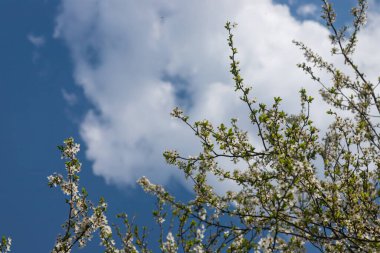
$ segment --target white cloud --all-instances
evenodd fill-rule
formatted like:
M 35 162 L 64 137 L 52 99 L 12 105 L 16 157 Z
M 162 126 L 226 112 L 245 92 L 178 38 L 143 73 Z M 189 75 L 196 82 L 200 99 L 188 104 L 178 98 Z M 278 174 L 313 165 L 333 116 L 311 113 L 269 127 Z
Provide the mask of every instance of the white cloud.
M 319 7 L 317 5 L 313 4 L 304 4 L 300 6 L 299 6 L 296 11 L 298 15 L 306 17 L 307 16 L 317 16 L 317 15 L 319 11 Z
M 298 112 L 298 91 L 303 85 L 315 96 L 319 87 L 294 66 L 303 60 L 302 53 L 290 43 L 294 39 L 303 41 L 330 60 L 328 31 L 318 23 L 311 21 L 301 22 L 292 17 L 287 6 L 274 4 L 269 0 L 254 1 L 248 0 L 231 1 L 223 0 L 217 2 L 200 0 L 186 1 L 153 0 L 141 1 L 120 0 L 110 1 L 84 1 L 68 0 L 62 2 L 62 11 L 57 20 L 55 36 L 65 40 L 71 51 L 75 66 L 75 80 L 84 90 L 86 97 L 94 104 L 95 110 L 89 111 L 81 126 L 81 133 L 87 145 L 87 157 L 94 162 L 93 169 L 96 174 L 104 177 L 110 183 L 134 185 L 137 178 L 144 175 L 159 183 L 166 183 L 173 177 L 180 175 L 177 170 L 166 165 L 161 154 L 166 149 L 177 149 L 184 154 L 196 154 L 199 150 L 199 144 L 192 132 L 181 123 L 170 118 L 169 113 L 176 104 L 187 105 L 185 110 L 193 120 L 207 118 L 215 123 L 228 122 L 230 117 L 238 117 L 246 129 L 252 129 L 248 122 L 246 110 L 233 91 L 228 59 L 229 51 L 226 41 L 226 32 L 223 27 L 226 20 L 237 21 L 239 25 L 235 35 L 243 75 L 248 83 L 253 82 L 253 93 L 263 102 L 271 102 L 274 95 L 284 97 L 284 105 L 290 112 Z M 318 100 L 313 108 L 314 118 L 320 120 L 326 107 Z M 380 34 L 372 37 L 364 32 L 363 37 L 364 44 L 375 46 Z M 369 52 L 365 46 L 361 50 L 361 56 L 378 57 L 377 49 Z M 366 68 L 375 71 L 378 61 L 366 61 Z M 372 29 L 378 31 L 379 21 L 373 20 Z
M 62 94 L 62 95 L 65 101 L 71 106 L 75 105 L 78 101 L 78 98 L 75 93 L 71 93 L 67 91 L 64 89 L 61 90 Z
M 45 44 L 45 40 L 44 36 L 39 36 L 32 34 L 28 34 L 27 37 L 28 41 L 31 43 L 36 47 L 40 47 L 44 45 Z

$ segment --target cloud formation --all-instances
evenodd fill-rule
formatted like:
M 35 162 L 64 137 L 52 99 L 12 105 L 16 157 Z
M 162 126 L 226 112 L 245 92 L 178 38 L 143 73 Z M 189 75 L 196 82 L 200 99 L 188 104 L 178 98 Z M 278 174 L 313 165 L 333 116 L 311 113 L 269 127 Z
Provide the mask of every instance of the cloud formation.
M 40 47 L 44 45 L 45 44 L 45 40 L 44 36 L 38 36 L 30 33 L 30 34 L 27 35 L 27 37 L 28 41 L 34 45 L 36 47 Z
M 185 155 L 196 154 L 199 150 L 199 144 L 190 130 L 169 116 L 169 112 L 177 105 L 181 105 L 193 120 L 208 118 L 214 123 L 228 122 L 230 117 L 238 117 L 246 128 L 250 129 L 247 117 L 247 111 L 233 91 L 233 85 L 229 71 L 228 50 L 224 25 L 227 20 L 239 23 L 235 36 L 242 72 L 247 82 L 253 82 L 253 94 L 263 102 L 271 102 L 273 96 L 281 96 L 287 109 L 294 113 L 298 110 L 298 90 L 305 86 L 313 96 L 317 94 L 318 86 L 294 66 L 303 60 L 302 53 L 291 43 L 293 39 L 303 41 L 328 59 L 330 47 L 327 30 L 315 21 L 300 21 L 291 15 L 288 6 L 276 4 L 269 0 L 254 1 L 248 0 L 231 1 L 221 0 L 217 2 L 199 0 L 187 1 L 151 0 L 141 1 L 119 0 L 110 1 L 68 0 L 62 2 L 61 12 L 58 17 L 55 36 L 64 40 L 70 49 L 75 66 L 75 80 L 83 89 L 87 98 L 95 108 L 89 112 L 81 125 L 81 133 L 87 147 L 87 156 L 93 163 L 94 173 L 103 177 L 109 182 L 124 185 L 135 185 L 135 180 L 144 175 L 150 178 L 153 182 L 165 184 L 172 178 L 179 178 L 177 170 L 166 165 L 162 156 L 164 149 L 177 149 Z M 376 38 L 380 38 L 378 15 L 374 15 L 368 30 L 362 37 L 363 45 L 360 49 L 360 55 L 374 54 L 365 46 L 376 45 Z M 325 108 L 318 100 L 314 112 L 315 118 L 322 117 Z M 375 71 L 377 61 L 365 61 L 365 69 Z
M 319 13 L 319 7 L 314 4 L 303 4 L 298 7 L 296 12 L 297 12 L 298 15 L 306 17 L 308 16 L 312 16 L 313 17 L 318 15 Z
M 64 99 L 70 106 L 74 106 L 78 101 L 78 98 L 76 94 L 75 93 L 71 93 L 67 91 L 64 89 L 62 89 L 61 92 Z

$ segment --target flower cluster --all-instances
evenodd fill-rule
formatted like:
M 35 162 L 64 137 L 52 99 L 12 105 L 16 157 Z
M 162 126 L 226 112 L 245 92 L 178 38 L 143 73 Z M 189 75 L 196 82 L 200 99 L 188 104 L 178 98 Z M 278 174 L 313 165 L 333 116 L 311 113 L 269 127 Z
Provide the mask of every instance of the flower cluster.
M 58 236 L 55 244 L 52 253 L 69 253 L 76 245 L 80 248 L 85 247 L 88 242 L 93 238 L 95 232 L 98 232 L 100 240 L 100 245 L 104 247 L 106 253 L 138 253 L 137 247 L 141 248 L 142 252 L 146 252 L 147 245 L 145 241 L 146 231 L 141 234 L 137 233 L 137 226 L 134 226 L 130 223 L 126 214 L 120 214 L 119 216 L 123 221 L 127 231 L 123 234 L 117 226 L 117 235 L 122 243 L 120 248 L 117 247 L 111 227 L 106 216 L 107 204 L 103 198 L 100 199 L 97 205 L 93 204 L 88 198 L 88 194 L 84 187 L 79 192 L 79 180 L 80 178 L 78 174 L 81 170 L 81 164 L 76 156 L 80 149 L 79 144 L 75 143 L 74 138 L 69 138 L 64 141 L 64 145 L 58 147 L 61 152 L 61 158 L 65 160 L 65 166 L 66 174 L 65 176 L 55 173 L 52 175 L 48 176 L 48 185 L 51 187 L 59 187 L 67 197 L 66 202 L 69 207 L 69 217 L 63 225 L 64 230 L 64 234 Z
M 167 235 L 166 240 L 167 241 L 163 243 L 162 247 L 162 251 L 166 253 L 176 253 L 178 251 L 178 247 L 172 233 L 170 231 Z
M 81 170 L 81 164 L 77 158 L 77 153 L 79 152 L 80 148 L 79 144 L 75 143 L 73 138 L 69 138 L 64 141 L 64 145 L 58 147 L 61 152 L 61 158 L 66 160 L 65 163 L 65 169 L 67 173 L 66 177 L 56 173 L 52 175 L 48 176 L 48 185 L 51 187 L 60 187 L 62 191 L 68 198 L 66 201 L 69 206 L 69 217 L 63 226 L 65 233 L 58 236 L 56 243 L 52 251 L 53 253 L 70 252 L 76 243 L 80 247 L 84 247 L 87 242 L 91 240 L 95 231 L 99 230 L 101 244 L 105 247 L 107 252 L 117 252 L 114 246 L 115 243 L 112 237 L 112 231 L 108 223 L 105 213 L 107 206 L 106 202 L 102 198 L 97 206 L 87 199 L 87 193 L 84 187 L 80 193 L 79 188 L 79 176 L 78 174 Z
M 12 239 L 9 236 L 8 238 L 4 236 L 2 236 L 0 243 L 0 252 L 3 253 L 10 252 L 11 250 Z

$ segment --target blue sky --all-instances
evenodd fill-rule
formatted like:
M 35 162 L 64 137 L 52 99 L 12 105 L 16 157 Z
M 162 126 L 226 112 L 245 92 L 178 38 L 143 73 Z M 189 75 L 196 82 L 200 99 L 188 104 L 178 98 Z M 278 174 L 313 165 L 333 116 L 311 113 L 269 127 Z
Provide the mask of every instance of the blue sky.
M 198 148 L 196 140 L 187 129 L 169 117 L 169 112 L 176 105 L 180 105 L 195 119 L 208 118 L 218 124 L 238 115 L 245 127 L 249 123 L 244 117 L 245 111 L 234 94 L 228 71 L 228 52 L 224 27 L 225 20 L 237 21 L 236 41 L 241 53 L 242 70 L 248 81 L 256 85 L 257 96 L 265 101 L 278 94 L 285 98 L 285 105 L 291 111 L 298 107 L 293 95 L 302 86 L 309 88 L 313 95 L 318 90 L 295 66 L 303 57 L 291 43 L 291 39 L 301 39 L 329 58 L 327 32 L 318 22 L 320 1 L 280 0 L 275 3 L 268 1 L 222 1 L 218 3 L 197 1 L 83 1 L 74 0 L 60 1 L 26 0 L 22 1 L 2 0 L 0 4 L 0 114 L 2 118 L 0 126 L 0 160 L 0 233 L 13 237 L 13 252 L 49 252 L 66 216 L 64 197 L 58 190 L 48 189 L 46 177 L 56 171 L 62 173 L 63 165 L 56 147 L 67 137 L 74 136 L 82 145 L 81 159 L 83 163 L 82 182 L 95 202 L 101 195 L 105 197 L 110 207 L 109 217 L 112 222 L 115 214 L 124 211 L 137 217 L 139 224 L 151 224 L 150 210 L 154 207 L 154 199 L 142 192 L 134 182 L 144 174 L 155 182 L 163 184 L 180 196 L 184 196 L 189 186 L 175 169 L 165 165 L 161 154 L 165 148 L 176 148 L 186 154 L 193 154 Z M 369 27 L 362 35 L 363 44 L 358 48 L 358 60 L 373 79 L 376 75 L 380 54 L 373 51 L 380 35 L 379 7 L 372 1 Z M 336 1 L 341 24 L 347 22 L 350 1 Z M 314 113 L 319 118 L 323 112 L 322 103 Z M 232 185 L 214 185 L 218 190 L 223 191 Z M 92 247 L 80 252 L 94 252 Z

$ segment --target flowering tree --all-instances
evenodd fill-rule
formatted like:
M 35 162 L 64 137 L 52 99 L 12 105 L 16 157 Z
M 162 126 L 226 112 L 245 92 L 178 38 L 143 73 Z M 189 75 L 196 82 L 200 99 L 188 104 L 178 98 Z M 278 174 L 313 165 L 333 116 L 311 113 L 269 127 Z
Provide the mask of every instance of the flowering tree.
M 366 20 L 367 1 L 359 0 L 352 10 L 353 20 L 352 27 L 335 27 L 335 13 L 330 2 L 323 0 L 322 16 L 331 32 L 332 55 L 341 57 L 354 74 L 344 73 L 322 58 L 301 42 L 294 42 L 304 53 L 307 62 L 298 64 L 312 79 L 321 85 L 320 95 L 331 106 L 326 115 L 332 122 L 322 135 L 310 118 L 309 109 L 313 100 L 303 88 L 300 92 L 300 113 L 292 116 L 281 109 L 281 98 L 275 98 L 272 105 L 262 104 L 251 98 L 251 87 L 246 86 L 240 72 L 232 31 L 234 26 L 228 22 L 225 27 L 228 32 L 228 43 L 231 50 L 231 69 L 236 91 L 249 110 L 249 117 L 261 144 L 254 146 L 250 141 L 247 132 L 239 128 L 237 120 L 232 118 L 230 125 L 214 126 L 207 120 L 193 122 L 178 108 L 173 110 L 172 115 L 188 125 L 202 144 L 202 151 L 197 156 L 185 157 L 174 151 L 165 151 L 164 156 L 166 161 L 182 170 L 187 178 L 193 181 L 194 199 L 188 202 L 179 201 L 161 186 L 152 184 L 145 176 L 138 181 L 144 190 L 158 197 L 158 208 L 153 213 L 161 232 L 158 240 L 162 252 L 272 252 L 304 252 L 307 246 L 326 252 L 380 252 L 380 189 L 379 185 L 380 171 L 380 127 L 378 119 L 380 115 L 380 97 L 376 89 L 380 81 L 375 84 L 369 80 L 352 59 L 357 41 L 357 35 Z M 125 233 L 118 228 L 114 234 L 105 215 L 107 205 L 103 199 L 96 205 L 89 201 L 85 190 L 79 191 L 79 173 L 81 165 L 76 156 L 80 146 L 70 137 L 60 149 L 66 165 L 67 176 L 56 174 L 48 177 L 50 187 L 59 186 L 68 198 L 69 216 L 63 227 L 65 232 L 59 236 L 52 252 L 70 252 L 74 245 L 84 246 L 97 229 L 106 252 L 150 252 L 146 239 L 147 233 L 131 223 L 125 214 L 120 215 L 125 225 Z M 231 180 L 239 186 L 238 190 L 217 194 L 207 180 L 209 175 L 217 177 L 220 181 Z M 231 171 L 223 168 L 218 164 L 219 159 L 228 159 L 245 167 Z M 331 74 L 331 82 L 323 82 L 316 73 L 315 68 Z M 10 241 L 4 237 L 0 245 L 1 252 L 9 251 Z M 122 244 L 117 248 L 114 238 L 115 234 Z M 344 118 L 340 116 L 342 110 L 351 116 Z

